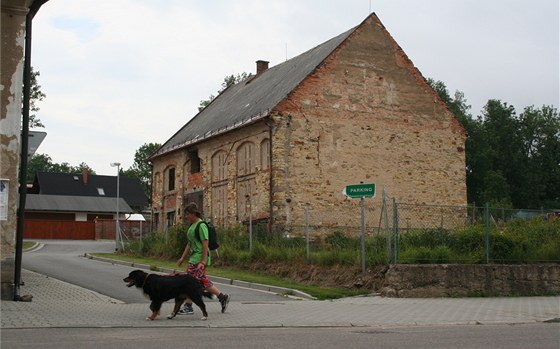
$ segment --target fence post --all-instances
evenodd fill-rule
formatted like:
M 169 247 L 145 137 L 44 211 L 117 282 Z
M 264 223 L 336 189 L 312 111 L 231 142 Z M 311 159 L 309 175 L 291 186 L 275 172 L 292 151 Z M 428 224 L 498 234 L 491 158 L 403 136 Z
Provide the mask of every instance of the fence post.
M 387 253 L 387 263 L 390 264 L 391 262 L 392 257 L 391 244 L 391 235 L 389 227 L 388 213 L 387 198 L 386 189 L 384 185 L 383 190 L 382 211 L 381 215 L 383 216 L 384 214 L 385 233 L 386 237 Z M 381 222 L 381 217 L 380 220 Z
M 394 246 L 394 257 L 393 264 L 396 264 L 398 259 L 398 215 L 396 199 L 394 197 L 393 199 L 393 226 Z
M 489 245 L 490 225 L 490 218 L 489 207 L 489 203 L 487 202 L 485 206 L 485 246 L 486 264 L 490 263 L 489 262 Z
M 305 211 L 306 229 L 306 260 L 309 264 L 310 258 L 310 250 L 309 246 L 310 242 L 309 221 L 309 202 L 308 204 L 307 202 Z
M 249 206 L 249 248 L 251 253 L 252 251 L 253 240 L 252 231 L 252 213 L 251 200 L 251 196 L 250 194 L 246 194 L 247 201 Z
M 361 263 L 362 267 L 362 273 L 366 274 L 364 273 L 366 272 L 365 253 L 365 212 L 364 197 L 362 197 L 361 200 L 361 245 L 362 259 Z

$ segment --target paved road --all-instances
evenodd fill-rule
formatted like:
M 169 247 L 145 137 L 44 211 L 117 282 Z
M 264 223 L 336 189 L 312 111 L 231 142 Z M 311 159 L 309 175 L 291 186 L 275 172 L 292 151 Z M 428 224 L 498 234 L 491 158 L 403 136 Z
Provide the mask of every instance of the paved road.
M 558 349 L 560 345 L 559 337 L 552 334 L 560 330 L 558 324 L 533 324 L 511 325 L 431 326 L 397 327 L 287 328 L 221 328 L 217 329 L 197 328 L 186 329 L 182 328 L 45 328 L 2 330 L 2 349 L 23 348 L 62 349 L 81 349 L 114 348 L 122 349 L 175 348 L 197 348 L 258 349 L 266 348 L 305 349 L 373 349 L 377 348 L 390 349 L 410 348 L 421 349 L 448 349 L 452 348 L 471 349 L 475 348 L 510 349 Z
M 122 280 L 131 270 L 138 269 L 128 266 L 115 264 L 84 258 L 84 253 L 95 252 L 114 252 L 114 241 L 82 241 L 60 240 L 40 240 L 42 247 L 36 250 L 25 252 L 22 259 L 23 268 L 73 284 L 80 286 L 126 303 L 147 303 L 146 299 L 140 291 L 134 287 L 128 289 Z M 223 292 L 231 294 L 238 301 L 285 301 L 289 298 L 270 292 L 264 292 L 254 289 L 222 284 L 216 282 L 216 286 Z

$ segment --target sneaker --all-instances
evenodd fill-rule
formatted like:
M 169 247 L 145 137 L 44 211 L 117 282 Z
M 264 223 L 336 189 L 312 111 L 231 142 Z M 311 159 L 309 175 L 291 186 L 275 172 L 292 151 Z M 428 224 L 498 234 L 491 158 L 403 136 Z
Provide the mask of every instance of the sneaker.
M 228 294 L 224 294 L 222 298 L 220 299 L 219 300 L 221 304 L 221 312 L 224 314 L 228 306 L 229 300 L 230 302 L 230 297 Z
M 179 315 L 192 315 L 194 314 L 194 310 L 192 306 L 193 305 L 188 304 L 184 304 L 182 308 L 176 313 Z

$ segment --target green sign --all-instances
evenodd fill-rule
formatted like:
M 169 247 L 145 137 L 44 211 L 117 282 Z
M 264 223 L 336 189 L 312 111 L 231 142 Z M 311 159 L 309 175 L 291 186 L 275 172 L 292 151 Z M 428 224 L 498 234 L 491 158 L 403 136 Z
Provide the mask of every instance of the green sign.
M 352 185 L 346 186 L 345 191 L 345 195 L 346 195 L 351 198 L 374 197 L 375 197 L 376 192 L 376 188 L 375 184 L 358 184 L 356 185 Z

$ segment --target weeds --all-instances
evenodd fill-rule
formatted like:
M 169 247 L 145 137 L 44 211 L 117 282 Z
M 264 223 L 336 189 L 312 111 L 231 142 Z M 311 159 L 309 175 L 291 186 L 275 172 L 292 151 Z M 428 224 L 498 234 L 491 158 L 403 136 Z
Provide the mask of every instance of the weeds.
M 489 245 L 486 252 L 486 233 L 483 225 L 474 225 L 455 231 L 440 229 L 425 229 L 409 230 L 398 235 L 398 263 L 485 263 L 487 252 L 491 262 L 519 263 L 560 262 L 560 220 L 548 221 L 534 219 L 529 221 L 517 220 L 492 228 L 488 237 Z M 356 266 L 361 263 L 361 242 L 359 238 L 349 237 L 340 231 L 336 231 L 320 239 L 315 239 L 307 252 L 305 239 L 300 237 L 285 237 L 277 233 L 267 233 L 265 225 L 256 225 L 253 230 L 253 240 L 251 244 L 246 228 L 242 226 L 218 230 L 220 249 L 220 263 L 224 265 L 259 262 L 268 263 L 311 263 L 323 266 L 343 265 Z M 177 226 L 169 229 L 167 233 L 157 232 L 149 235 L 141 241 L 132 241 L 127 247 L 128 254 L 137 256 L 175 260 L 182 254 L 186 241 L 186 230 L 188 226 Z M 388 251 L 394 251 L 395 246 L 387 246 L 387 238 L 379 234 L 374 234 L 366 238 L 366 263 L 370 266 L 386 264 L 389 260 Z

